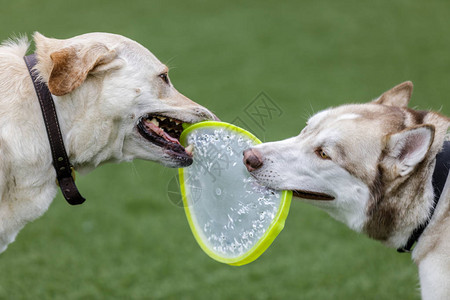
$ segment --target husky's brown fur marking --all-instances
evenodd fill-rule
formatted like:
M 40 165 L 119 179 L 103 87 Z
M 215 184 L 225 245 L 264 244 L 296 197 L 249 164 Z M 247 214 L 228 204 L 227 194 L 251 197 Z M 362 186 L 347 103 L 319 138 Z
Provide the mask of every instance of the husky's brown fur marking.
M 383 175 L 384 171 L 381 165 L 378 165 L 378 171 L 375 180 L 369 187 L 370 188 L 372 197 L 369 205 L 367 209 L 367 213 L 370 221 L 365 224 L 364 230 L 371 238 L 384 241 L 389 237 L 393 229 L 398 212 L 395 206 L 391 205 L 384 200 L 383 189 L 384 191 Z

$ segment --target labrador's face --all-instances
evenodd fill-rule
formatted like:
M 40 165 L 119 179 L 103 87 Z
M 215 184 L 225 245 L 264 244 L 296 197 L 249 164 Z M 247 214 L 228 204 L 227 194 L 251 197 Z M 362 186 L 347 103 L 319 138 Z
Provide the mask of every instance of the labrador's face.
M 40 61 L 43 77 L 48 76 L 48 86 L 53 95 L 58 96 L 61 107 L 65 107 L 64 101 L 78 104 L 76 109 L 68 119 L 74 119 L 68 138 L 75 162 L 83 166 L 90 165 L 94 166 L 107 161 L 129 161 L 136 158 L 154 161 L 170 167 L 182 167 L 192 164 L 192 154 L 178 143 L 183 123 L 195 123 L 203 120 L 217 119 L 213 113 L 189 99 L 177 91 L 170 80 L 168 73 L 168 67 L 163 64 L 149 51 L 138 43 L 121 36 L 102 33 L 85 34 L 68 40 L 48 39 L 40 35 L 35 36 Z M 50 54 L 51 61 L 45 62 L 44 51 Z

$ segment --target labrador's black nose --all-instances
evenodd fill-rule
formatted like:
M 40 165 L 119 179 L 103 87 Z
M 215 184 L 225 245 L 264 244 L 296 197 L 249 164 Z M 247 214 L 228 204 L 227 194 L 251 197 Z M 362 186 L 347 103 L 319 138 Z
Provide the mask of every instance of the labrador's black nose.
M 258 169 L 263 165 L 263 161 L 261 153 L 257 150 L 253 148 L 248 148 L 250 149 L 246 149 L 243 153 L 243 161 L 248 171 L 251 172 Z

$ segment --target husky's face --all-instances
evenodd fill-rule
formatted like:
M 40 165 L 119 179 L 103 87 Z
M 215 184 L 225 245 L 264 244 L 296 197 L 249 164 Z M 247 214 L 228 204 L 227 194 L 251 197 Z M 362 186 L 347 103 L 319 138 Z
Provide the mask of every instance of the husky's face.
M 306 126 L 298 136 L 281 141 L 261 144 L 244 151 L 244 162 L 251 173 L 259 182 L 271 188 L 279 190 L 292 190 L 294 195 L 322 208 L 354 230 L 363 231 L 367 225 L 370 206 L 386 194 L 386 189 L 392 188 L 409 176 L 424 158 L 433 140 L 434 128 L 430 125 L 416 125 L 420 113 L 415 113 L 403 107 L 408 101 L 411 94 L 412 85 L 408 82 L 398 86 L 382 95 L 377 101 L 366 104 L 346 105 L 322 111 L 309 119 Z

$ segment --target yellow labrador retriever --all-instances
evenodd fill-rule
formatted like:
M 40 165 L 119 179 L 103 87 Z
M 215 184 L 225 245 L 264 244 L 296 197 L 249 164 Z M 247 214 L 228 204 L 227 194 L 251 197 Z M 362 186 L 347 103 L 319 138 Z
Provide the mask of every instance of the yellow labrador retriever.
M 148 50 L 136 42 L 120 35 L 104 33 L 91 33 L 64 40 L 52 39 L 35 32 L 36 55 L 38 62 L 35 69 L 41 79 L 48 87 L 53 97 L 67 155 L 75 170 L 86 172 L 106 162 L 130 161 L 136 158 L 158 162 L 169 167 L 182 167 L 192 163 L 191 152 L 179 144 L 178 139 L 182 130 L 182 123 L 193 123 L 208 119 L 216 119 L 213 113 L 179 93 L 169 80 L 167 67 L 163 64 Z M 4 42 L 0 48 L 0 252 L 4 251 L 24 225 L 42 215 L 47 209 L 58 189 L 49 143 L 40 107 L 33 84 L 23 58 L 29 47 L 28 40 L 22 38 Z

